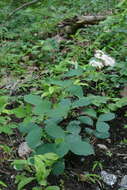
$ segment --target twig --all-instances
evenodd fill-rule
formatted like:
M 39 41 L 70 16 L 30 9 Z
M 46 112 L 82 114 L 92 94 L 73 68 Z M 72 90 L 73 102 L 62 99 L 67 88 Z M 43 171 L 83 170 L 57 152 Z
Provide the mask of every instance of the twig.
M 41 0 L 34 0 L 30 2 L 28 2 L 26 3 L 15 9 L 15 10 L 10 13 L 8 17 L 10 17 L 18 11 L 33 4 L 38 2 L 39 1 Z

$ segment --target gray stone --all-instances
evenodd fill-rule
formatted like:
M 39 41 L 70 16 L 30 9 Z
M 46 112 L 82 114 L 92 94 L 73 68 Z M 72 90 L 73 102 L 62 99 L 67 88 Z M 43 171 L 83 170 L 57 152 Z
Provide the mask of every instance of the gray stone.
M 117 181 L 117 176 L 113 174 L 107 173 L 107 172 L 103 170 L 102 172 L 101 170 L 101 175 L 102 179 L 106 184 L 111 186 L 115 184 Z
M 127 189 L 127 175 L 125 175 L 122 179 L 120 184 L 120 188 L 121 187 L 125 189 Z
M 101 190 L 98 186 L 96 189 L 97 190 Z

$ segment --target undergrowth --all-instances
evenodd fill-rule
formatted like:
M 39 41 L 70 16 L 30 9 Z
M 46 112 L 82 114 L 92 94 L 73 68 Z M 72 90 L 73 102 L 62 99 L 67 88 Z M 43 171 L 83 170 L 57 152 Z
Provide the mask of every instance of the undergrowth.
M 25 140 L 30 149 L 30 154 L 24 156 L 20 159 L 13 147 L 5 144 L 0 141 L 0 146 L 5 156 L 2 161 L 2 166 L 8 158 L 11 163 L 11 168 L 13 167 L 18 171 L 15 176 L 15 180 L 18 190 L 24 189 L 22 188 L 33 181 L 36 187 L 32 186 L 32 190 L 37 190 L 41 189 L 50 190 L 58 190 L 59 186 L 48 186 L 50 185 L 47 179 L 49 175 L 61 175 L 66 169 L 65 164 L 67 155 L 71 153 L 80 156 L 88 156 L 96 153 L 93 141 L 99 139 L 105 139 L 110 137 L 110 127 L 113 119 L 117 117 L 116 111 L 127 105 L 127 96 L 121 97 L 120 93 L 121 89 L 125 87 L 127 80 L 126 61 L 127 63 L 127 48 L 126 39 L 127 27 L 126 23 L 127 5 L 126 0 L 118 4 L 118 1 L 103 1 L 98 0 L 94 1 L 61 1 L 54 0 L 40 2 L 27 8 L 20 10 L 10 17 L 11 12 L 22 4 L 8 1 L 0 2 L 0 7 L 3 8 L 0 17 L 0 39 L 1 43 L 0 60 L 1 76 L 0 87 L 0 132 L 3 137 L 14 139 L 19 132 L 21 137 L 18 141 L 18 145 Z M 107 19 L 97 25 L 80 27 L 74 34 L 69 35 L 59 29 L 60 24 L 70 19 L 75 21 L 76 16 L 81 15 L 90 15 L 101 15 L 108 14 Z M 114 57 L 116 63 L 114 67 L 105 67 L 101 69 L 96 68 L 89 65 L 89 61 L 94 55 L 95 49 L 100 49 Z M 0 184 L 4 190 L 8 188 L 6 182 L 0 180 Z M 93 174 L 96 179 L 95 181 L 99 178 Z

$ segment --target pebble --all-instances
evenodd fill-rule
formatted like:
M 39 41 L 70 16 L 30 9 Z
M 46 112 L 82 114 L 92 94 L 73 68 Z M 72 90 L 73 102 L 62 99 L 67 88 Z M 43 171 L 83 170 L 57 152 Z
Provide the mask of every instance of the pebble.
M 102 144 L 97 144 L 97 145 L 100 149 L 105 150 L 107 151 L 108 149 L 106 145 Z
M 23 142 L 19 145 L 18 152 L 19 156 L 23 158 L 24 156 L 28 156 L 32 151 L 28 145 L 27 146 L 27 142 Z
M 126 188 L 127 190 L 127 175 L 125 175 L 122 179 L 120 184 L 120 188 L 121 187 L 125 189 Z
M 111 186 L 115 184 L 117 181 L 117 176 L 113 174 L 107 173 L 107 172 L 103 170 L 102 172 L 101 170 L 101 175 L 102 179 L 106 184 Z

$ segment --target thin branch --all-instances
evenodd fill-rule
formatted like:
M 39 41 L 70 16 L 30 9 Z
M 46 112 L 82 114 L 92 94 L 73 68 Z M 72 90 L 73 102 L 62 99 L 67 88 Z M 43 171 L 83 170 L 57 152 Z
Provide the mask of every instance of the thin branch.
M 36 3 L 40 1 L 41 0 L 34 0 L 30 2 L 28 2 L 26 3 L 17 8 L 13 11 L 10 13 L 8 17 L 10 17 L 16 13 L 18 11 L 24 8 Z

